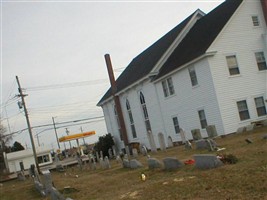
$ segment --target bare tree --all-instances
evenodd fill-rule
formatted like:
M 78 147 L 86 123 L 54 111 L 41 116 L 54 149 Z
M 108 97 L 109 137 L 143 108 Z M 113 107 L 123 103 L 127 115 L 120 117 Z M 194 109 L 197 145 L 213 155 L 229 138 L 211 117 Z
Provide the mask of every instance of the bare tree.
M 8 143 L 11 141 L 12 137 L 11 135 L 5 135 L 6 131 L 6 129 L 1 123 L 0 126 L 0 148 L 1 152 L 4 152 L 7 148 Z

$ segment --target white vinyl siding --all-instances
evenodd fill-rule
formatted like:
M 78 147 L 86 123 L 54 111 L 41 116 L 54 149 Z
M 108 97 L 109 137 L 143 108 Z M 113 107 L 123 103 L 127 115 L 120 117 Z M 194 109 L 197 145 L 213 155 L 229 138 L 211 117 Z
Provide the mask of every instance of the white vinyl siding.
M 257 114 L 259 117 L 262 116 L 266 115 L 266 109 L 263 97 L 258 97 L 253 100 L 255 100 L 255 104 L 257 112 Z
M 226 56 L 227 64 L 229 70 L 229 74 L 231 75 L 235 75 L 240 74 L 239 68 L 238 66 L 237 59 L 235 55 L 230 55 L 232 56 Z
M 255 54 L 256 60 L 258 67 L 258 68 L 260 71 L 265 70 L 267 69 L 266 60 L 264 54 L 264 52 L 256 52 Z

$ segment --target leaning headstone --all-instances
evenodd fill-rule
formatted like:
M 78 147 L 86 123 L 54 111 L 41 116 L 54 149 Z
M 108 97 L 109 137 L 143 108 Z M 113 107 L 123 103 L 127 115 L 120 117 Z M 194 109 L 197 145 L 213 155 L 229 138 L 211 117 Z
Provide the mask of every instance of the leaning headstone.
M 239 134 L 242 133 L 246 131 L 246 127 L 239 127 L 237 130 L 238 135 Z
M 144 156 L 147 156 L 148 154 L 146 146 L 142 146 L 142 147 L 141 151 Z
M 149 142 L 151 149 L 152 152 L 157 152 L 157 150 L 154 138 L 153 133 L 149 130 L 147 134 Z
M 138 150 L 135 148 L 132 149 L 133 157 L 136 158 L 138 157 Z
M 201 132 L 200 134 L 200 129 L 193 129 L 192 131 L 191 129 L 192 136 L 194 140 L 197 140 L 202 139 Z
M 244 140 L 249 144 L 250 144 L 254 142 L 250 139 L 248 138 Z
M 23 181 L 27 180 L 26 179 L 25 176 L 24 171 L 20 171 L 20 173 L 19 171 L 17 175 L 18 179 L 18 180 Z
M 190 141 L 188 140 L 186 140 L 185 145 L 185 149 L 192 149 L 192 145 Z
M 129 163 L 130 165 L 131 170 L 132 169 L 136 169 L 144 166 L 138 161 L 139 160 L 133 159 L 132 160 L 131 159 Z
M 208 125 L 206 128 L 207 133 L 209 138 L 212 138 L 217 136 L 218 135 L 217 132 L 215 125 Z
M 201 169 L 209 169 L 219 167 L 223 165 L 222 161 L 219 159 L 218 159 L 216 155 L 208 154 L 197 154 L 199 155 L 194 155 L 195 164 L 196 168 Z
M 246 126 L 246 130 L 247 132 L 251 132 L 254 131 L 255 128 L 255 124 L 250 124 Z
M 164 169 L 167 170 L 174 170 L 180 168 L 184 165 L 182 162 L 175 158 L 171 157 L 168 157 L 163 159 Z
M 154 158 L 148 158 L 147 161 L 149 169 L 163 168 L 162 167 L 162 165 L 158 159 Z
M 166 146 L 164 137 L 163 133 L 159 133 L 158 136 L 158 138 L 160 146 L 161 151 L 166 151 Z

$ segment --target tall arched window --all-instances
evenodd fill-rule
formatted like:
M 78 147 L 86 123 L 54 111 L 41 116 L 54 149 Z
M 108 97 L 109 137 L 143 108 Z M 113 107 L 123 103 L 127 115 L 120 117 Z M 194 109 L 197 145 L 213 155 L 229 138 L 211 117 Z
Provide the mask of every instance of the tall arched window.
M 133 118 L 131 109 L 130 104 L 127 98 L 126 101 L 126 106 L 129 118 L 131 128 L 132 132 L 133 139 L 134 138 L 136 138 L 137 137 L 135 127 Z
M 149 119 L 148 112 L 146 106 L 146 104 L 144 96 L 142 92 L 140 92 L 140 102 L 142 107 L 144 118 L 147 131 L 151 131 L 151 127 Z
M 117 121 L 118 129 L 120 136 L 121 141 L 122 139 L 122 132 L 120 123 L 117 111 L 116 105 L 114 105 L 114 113 L 116 121 Z

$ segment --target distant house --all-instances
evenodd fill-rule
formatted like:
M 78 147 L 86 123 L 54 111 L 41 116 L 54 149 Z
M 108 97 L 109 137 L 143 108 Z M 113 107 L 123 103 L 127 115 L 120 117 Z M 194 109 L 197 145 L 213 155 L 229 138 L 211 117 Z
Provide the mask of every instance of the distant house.
M 5 154 L 5 158 L 6 166 L 7 166 L 10 173 L 15 172 L 21 171 L 22 169 L 27 170 L 28 170 L 33 163 L 35 166 L 35 162 L 32 149 L 25 149 L 27 150 L 18 151 Z M 40 149 L 36 149 L 38 163 L 40 167 L 46 165 L 50 164 L 53 162 L 51 154 L 51 149 L 39 148 Z
M 248 125 L 253 122 L 266 119 L 267 77 L 267 67 L 266 63 L 267 51 L 267 30 L 266 25 L 267 5 L 266 0 L 227 0 L 207 14 L 197 10 L 165 35 L 132 60 L 132 61 L 117 80 L 117 93 L 119 97 L 126 126 L 129 143 L 137 142 L 150 148 L 147 132 L 150 130 L 154 136 L 157 148 L 159 147 L 158 134 L 163 133 L 166 145 L 172 142 L 181 141 L 180 128 L 185 130 L 187 139 L 192 139 L 191 130 L 200 129 L 202 137 L 206 137 L 207 133 L 205 128 L 209 125 L 214 125 L 219 135 L 234 133 L 239 127 Z M 124 147 L 121 137 L 116 108 L 110 88 L 97 104 L 102 107 L 108 132 L 112 133 L 119 149 Z

